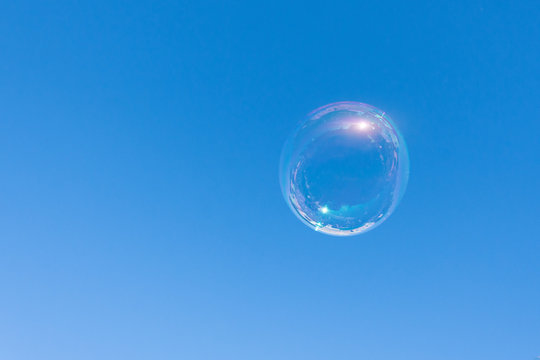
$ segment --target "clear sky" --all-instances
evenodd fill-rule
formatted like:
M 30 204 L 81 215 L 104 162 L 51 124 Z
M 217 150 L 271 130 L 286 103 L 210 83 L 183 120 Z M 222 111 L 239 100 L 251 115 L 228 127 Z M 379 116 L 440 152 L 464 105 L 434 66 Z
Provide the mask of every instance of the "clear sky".
M 529 360 L 540 355 L 540 239 L 538 235 L 540 152 L 540 4 L 536 1 L 283 1 L 20 1 L 0 2 L 0 358 L 12 360 L 160 359 L 215 360 L 388 360 Z M 280 196 L 278 164 L 282 144 L 299 119 L 312 110 L 327 103 L 344 100 L 365 102 L 387 111 L 398 125 L 409 146 L 411 169 L 408 191 L 396 211 L 380 228 L 359 237 L 335 238 L 316 233 L 297 221 Z

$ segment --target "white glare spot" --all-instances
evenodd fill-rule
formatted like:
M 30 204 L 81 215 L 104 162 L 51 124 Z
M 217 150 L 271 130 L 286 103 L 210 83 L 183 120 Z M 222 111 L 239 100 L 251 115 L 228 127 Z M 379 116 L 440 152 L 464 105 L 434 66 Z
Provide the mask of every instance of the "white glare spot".
M 357 124 L 357 129 L 361 131 L 364 131 L 369 129 L 370 127 L 370 123 L 366 121 L 362 121 Z

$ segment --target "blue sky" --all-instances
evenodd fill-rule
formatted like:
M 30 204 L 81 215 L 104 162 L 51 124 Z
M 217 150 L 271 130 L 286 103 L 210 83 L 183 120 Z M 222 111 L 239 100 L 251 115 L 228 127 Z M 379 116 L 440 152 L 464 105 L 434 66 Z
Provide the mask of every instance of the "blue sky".
M 315 359 L 508 360 L 531 359 L 540 354 L 540 242 L 537 234 L 540 112 L 540 7 L 537 1 L 369 2 L 313 2 L 101 1 L 23 2 L 0 3 L 0 309 L 0 359 L 206 359 L 234 360 Z M 379 228 L 362 236 L 342 239 L 312 232 L 293 216 L 280 195 L 277 166 L 282 145 L 298 120 L 320 105 L 343 100 L 367 102 L 388 112 L 399 126 L 410 150 L 411 173 L 407 192 L 396 212 Z

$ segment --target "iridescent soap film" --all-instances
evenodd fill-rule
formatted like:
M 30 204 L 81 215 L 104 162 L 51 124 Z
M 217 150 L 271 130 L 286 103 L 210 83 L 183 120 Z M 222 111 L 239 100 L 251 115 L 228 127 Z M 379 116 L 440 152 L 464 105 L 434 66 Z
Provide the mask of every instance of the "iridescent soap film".
M 394 123 L 385 112 L 367 104 L 355 102 L 340 102 L 324 106 L 311 112 L 288 139 L 283 148 L 280 165 L 280 179 L 282 191 L 286 201 L 296 216 L 313 229 L 329 235 L 344 236 L 361 234 L 374 228 L 386 220 L 393 212 L 403 195 L 407 184 L 409 169 L 409 161 L 406 145 Z

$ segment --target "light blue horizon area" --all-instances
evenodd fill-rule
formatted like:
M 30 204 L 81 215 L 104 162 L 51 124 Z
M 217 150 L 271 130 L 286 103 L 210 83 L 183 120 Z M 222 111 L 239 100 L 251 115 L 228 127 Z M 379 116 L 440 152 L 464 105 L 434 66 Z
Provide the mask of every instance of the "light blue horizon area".
M 272 2 L 140 1 L 46 2 L 24 1 L 0 3 L 0 185 L 0 359 L 100 359 L 273 360 L 278 359 L 531 360 L 540 355 L 540 239 L 538 235 L 540 96 L 540 6 L 537 1 L 377 2 Z M 312 231 L 295 218 L 281 196 L 278 175 L 279 158 L 283 142 L 307 112 L 336 101 L 359 101 L 380 108 L 391 116 L 407 142 L 411 166 L 407 192 L 392 216 L 382 226 L 361 236 L 339 239 Z

